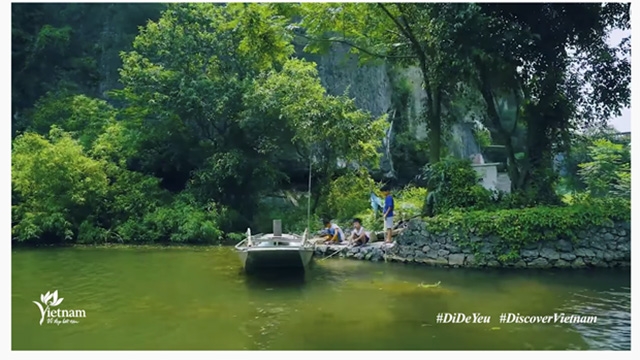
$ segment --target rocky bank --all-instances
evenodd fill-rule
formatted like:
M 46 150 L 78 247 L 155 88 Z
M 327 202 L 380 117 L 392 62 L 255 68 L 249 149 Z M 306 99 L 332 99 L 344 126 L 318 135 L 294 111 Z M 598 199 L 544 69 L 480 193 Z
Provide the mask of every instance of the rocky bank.
M 321 257 L 334 256 L 373 261 L 391 261 L 449 267 L 504 267 L 527 268 L 573 268 L 596 267 L 630 267 L 630 223 L 621 223 L 588 229 L 579 232 L 576 240 L 560 239 L 552 241 L 534 243 L 522 247 L 516 257 L 508 260 L 501 260 L 500 238 L 471 236 L 463 242 L 456 241 L 452 234 L 445 233 L 435 234 L 429 232 L 421 220 L 412 220 L 402 234 L 396 236 L 396 244 L 391 247 L 377 243 L 362 247 L 331 246 L 323 245 L 316 246 L 316 256 Z

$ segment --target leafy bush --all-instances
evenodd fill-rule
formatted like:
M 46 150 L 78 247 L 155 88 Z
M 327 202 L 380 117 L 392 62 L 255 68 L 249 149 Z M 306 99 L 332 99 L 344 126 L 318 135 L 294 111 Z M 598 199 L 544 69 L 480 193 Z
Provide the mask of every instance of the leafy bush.
M 613 195 L 623 196 L 629 198 L 630 196 L 630 163 L 624 160 L 625 155 L 628 156 L 630 150 L 621 144 L 615 144 L 608 140 L 604 139 L 597 139 L 589 148 L 589 156 L 591 160 L 580 164 L 578 173 L 583 181 L 586 185 L 586 190 L 591 196 L 598 197 Z
M 575 240 L 579 231 L 588 229 L 593 226 L 599 226 L 619 221 L 630 221 L 630 203 L 629 199 L 613 198 L 595 199 L 591 198 L 577 202 L 570 206 L 556 207 L 541 207 L 492 211 L 473 211 L 469 212 L 453 211 L 447 214 L 425 219 L 426 225 L 428 230 L 435 233 L 447 232 L 453 234 L 455 239 L 463 246 L 469 246 L 476 251 L 481 242 L 470 242 L 470 236 L 486 237 L 493 236 L 499 238 L 498 250 L 502 253 L 500 259 L 505 261 L 517 254 L 522 246 L 540 241 L 547 241 L 562 238 Z
M 35 104 L 31 118 L 29 129 L 42 135 L 47 135 L 52 125 L 58 126 L 66 132 L 73 134 L 76 139 L 83 145 L 84 149 L 89 149 L 92 144 L 103 131 L 106 125 L 114 123 L 117 111 L 104 100 L 90 98 L 84 95 L 71 95 L 64 92 L 50 92 L 44 96 Z
M 50 236 L 69 241 L 74 238 L 81 223 L 87 220 L 95 209 L 99 207 L 108 190 L 109 181 L 104 163 L 88 157 L 84 153 L 81 145 L 68 134 L 53 126 L 49 134 L 51 141 L 38 134 L 27 133 L 18 137 L 13 143 L 12 156 L 12 221 L 15 225 L 11 228 L 13 237 L 19 241 L 33 240 L 43 236 Z
M 630 164 L 630 141 L 629 137 L 611 136 L 617 132 L 611 131 L 591 135 L 576 137 L 573 141 L 568 153 L 564 155 L 561 163 L 563 175 L 561 179 L 562 186 L 569 191 L 585 191 L 587 186 L 582 176 L 580 177 L 581 165 L 595 161 L 593 151 L 594 146 L 599 148 L 599 143 L 606 148 L 612 149 L 608 142 L 618 148 L 614 152 L 619 155 L 619 159 L 622 164 Z
M 406 219 L 423 214 L 422 213 L 423 206 L 427 197 L 427 190 L 428 189 L 409 185 L 397 192 L 394 197 L 395 204 L 395 208 L 394 212 L 396 217 L 399 219 Z
M 178 242 L 209 243 L 218 241 L 222 234 L 218 225 L 225 212 L 215 204 L 203 204 L 195 200 L 194 196 L 187 192 L 172 196 L 160 187 L 159 179 L 124 169 L 101 158 L 92 158 L 86 154 L 80 141 L 73 139 L 70 134 L 53 126 L 47 138 L 34 133 L 25 133 L 14 140 L 12 154 L 12 238 L 20 242 L 36 242 L 93 243 L 116 242 Z
M 126 239 L 135 239 L 139 242 L 151 243 L 160 242 L 185 243 L 212 243 L 220 241 L 222 237 L 218 222 L 220 217 L 220 211 L 215 204 L 203 205 L 198 203 L 193 196 L 187 193 L 183 193 L 176 197 L 174 201 L 168 205 L 160 207 L 144 216 L 141 223 L 136 221 L 128 221 L 118 228 L 118 232 Z
M 337 178 L 331 182 L 326 200 L 326 204 L 320 209 L 321 214 L 328 216 L 339 221 L 348 221 L 358 214 L 370 208 L 370 196 L 371 192 L 377 190 L 378 186 L 366 171 L 359 171 L 357 172 L 350 172 Z
M 476 127 L 473 132 L 474 133 L 474 137 L 479 146 L 483 149 L 491 145 L 492 144 L 492 140 L 491 133 L 488 129 L 484 128 L 478 128 Z
M 491 205 L 491 192 L 483 187 L 479 183 L 479 177 L 475 170 L 471 167 L 471 161 L 466 159 L 453 159 L 449 158 L 435 164 L 430 164 L 425 167 L 423 177 L 426 181 L 430 193 L 424 204 L 424 212 L 430 215 L 444 213 L 450 210 L 463 208 L 472 209 L 482 209 Z

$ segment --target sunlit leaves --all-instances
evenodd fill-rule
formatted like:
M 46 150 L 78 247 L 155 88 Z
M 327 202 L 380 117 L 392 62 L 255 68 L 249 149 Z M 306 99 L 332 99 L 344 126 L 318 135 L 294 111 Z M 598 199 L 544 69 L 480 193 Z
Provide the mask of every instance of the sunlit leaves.
M 51 142 L 37 134 L 29 133 L 20 136 L 14 141 L 12 155 L 12 189 L 19 202 L 13 206 L 13 221 L 18 224 L 12 228 L 13 236 L 23 241 L 38 237 L 44 233 L 50 233 L 66 239 L 73 237 L 73 231 L 99 203 L 108 191 L 108 180 L 104 164 L 85 155 L 81 145 L 68 135 L 53 127 L 50 134 Z
M 352 100 L 344 96 L 337 97 L 328 95 L 320 83 L 315 64 L 299 60 L 289 60 L 284 66 L 281 72 L 268 74 L 259 80 L 255 90 L 247 98 L 247 102 L 258 104 L 260 110 L 289 122 L 296 130 L 292 141 L 304 146 L 321 150 L 313 155 L 329 162 L 334 166 L 339 158 L 347 162 L 355 162 L 360 165 L 376 165 L 379 159 L 377 149 L 384 134 L 387 124 L 384 116 L 376 120 L 372 119 L 371 115 L 358 109 Z
M 291 54 L 293 50 L 281 19 L 269 6 L 257 4 L 171 4 L 158 22 L 151 22 L 144 28 L 134 42 L 134 51 L 122 54 L 124 66 L 121 72 L 121 80 L 126 87 L 117 96 L 126 100 L 129 106 L 141 109 L 145 114 L 141 121 L 126 124 L 132 130 L 145 130 L 139 140 L 138 148 L 155 148 L 155 152 L 140 154 L 145 170 L 157 173 L 178 172 L 185 181 L 194 170 L 196 183 L 201 183 L 205 188 L 248 193 L 248 189 L 232 188 L 230 182 L 220 180 L 234 177 L 236 172 L 242 172 L 238 162 L 233 169 L 228 162 L 223 168 L 225 172 L 212 177 L 203 175 L 215 173 L 211 159 L 222 153 L 237 153 L 250 160 L 254 167 L 261 167 L 260 162 L 267 161 L 278 153 L 269 146 L 256 149 L 249 145 L 255 141 L 241 126 L 245 109 L 242 98 L 250 90 L 254 77 L 265 71 L 278 68 Z M 273 185 L 264 178 L 253 179 L 267 189 Z M 266 125 L 260 114 L 256 114 L 255 121 Z M 207 197 L 221 194 L 210 191 Z M 185 185 L 178 183 L 174 185 L 180 188 Z M 210 182 L 202 183 L 205 178 Z
M 369 200 L 370 193 L 379 187 L 369 176 L 366 172 L 350 172 L 333 180 L 328 188 L 328 193 L 325 208 L 330 211 L 331 217 L 343 221 L 349 221 L 354 215 L 362 212 L 370 207 Z
M 315 65 L 290 59 L 294 52 L 291 35 L 286 26 L 288 19 L 276 13 L 283 7 L 260 4 L 235 4 L 171 4 L 158 22 L 150 22 L 134 41 L 134 51 L 123 53 L 121 80 L 126 87 L 116 95 L 126 102 L 131 119 L 125 118 L 125 128 L 139 134 L 135 148 L 140 150 L 133 157 L 138 159 L 143 171 L 172 179 L 175 190 L 187 189 L 203 200 L 214 199 L 232 207 L 250 218 L 258 197 L 275 189 L 277 185 L 287 180 L 284 158 L 307 162 L 310 144 L 320 151 L 316 155 L 333 170 L 338 158 L 359 164 L 374 162 L 378 155 L 374 144 L 382 137 L 383 120 L 376 122 L 366 113 L 357 109 L 350 98 L 328 96 L 320 83 Z
M 297 9 L 302 19 L 296 32 L 305 39 L 306 46 L 304 50 L 313 53 L 327 51 L 335 41 L 353 45 L 351 50 L 359 55 L 362 61 L 375 61 L 390 56 L 394 56 L 407 50 L 407 43 L 400 35 L 391 19 L 382 12 L 377 10 L 374 3 L 303 3 Z M 393 7 L 390 11 L 396 11 Z
M 116 110 L 104 100 L 90 98 L 84 95 L 70 95 L 63 92 L 47 94 L 37 102 L 33 110 L 33 115 L 28 129 L 44 135 L 49 133 L 51 126 L 54 125 L 71 134 L 83 145 L 85 149 L 89 149 L 93 143 L 106 126 L 114 122 L 116 117 Z
M 629 149 L 620 144 L 616 144 L 604 139 L 597 139 L 589 149 L 590 161 L 580 164 L 578 172 L 584 182 L 587 186 L 586 190 L 591 195 L 597 197 L 612 195 L 621 195 L 625 197 L 630 197 L 630 164 L 623 161 L 626 155 L 628 156 Z

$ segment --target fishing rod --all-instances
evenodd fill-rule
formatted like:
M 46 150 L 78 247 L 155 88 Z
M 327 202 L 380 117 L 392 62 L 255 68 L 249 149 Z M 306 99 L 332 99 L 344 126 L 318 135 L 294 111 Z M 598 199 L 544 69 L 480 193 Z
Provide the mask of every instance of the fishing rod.
M 310 151 L 309 162 L 309 169 L 308 190 L 308 194 L 307 215 L 307 227 L 309 234 L 311 230 L 310 223 L 311 213 L 310 209 L 311 197 L 311 187 L 312 167 L 312 158 L 311 153 Z

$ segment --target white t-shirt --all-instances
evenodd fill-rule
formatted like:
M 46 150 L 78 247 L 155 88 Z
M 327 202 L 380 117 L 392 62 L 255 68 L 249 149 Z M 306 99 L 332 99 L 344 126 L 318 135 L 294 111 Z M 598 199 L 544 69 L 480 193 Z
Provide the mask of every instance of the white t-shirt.
M 353 233 L 357 236 L 359 237 L 364 231 L 365 235 L 365 236 L 370 237 L 370 236 L 369 232 L 367 232 L 362 225 L 358 231 L 355 227 L 353 230 Z

